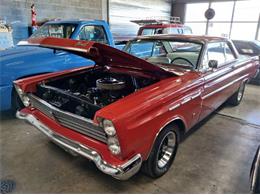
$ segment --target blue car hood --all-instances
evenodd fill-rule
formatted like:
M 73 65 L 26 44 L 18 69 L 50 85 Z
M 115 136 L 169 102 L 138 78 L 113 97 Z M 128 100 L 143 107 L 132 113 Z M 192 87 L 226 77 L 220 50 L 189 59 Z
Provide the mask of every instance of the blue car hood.
M 91 65 L 95 64 L 94 62 L 85 58 L 67 52 L 34 46 L 17 46 L 12 48 L 7 49 L 0 52 L 0 71 L 1 69 L 0 85 L 3 85 L 9 83 L 18 78 L 24 77 L 24 76 L 50 72 L 60 71 L 73 68 Z

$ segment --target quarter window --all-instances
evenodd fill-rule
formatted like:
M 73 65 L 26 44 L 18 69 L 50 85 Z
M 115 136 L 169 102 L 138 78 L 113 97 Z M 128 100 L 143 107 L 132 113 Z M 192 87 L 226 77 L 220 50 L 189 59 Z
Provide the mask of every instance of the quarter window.
M 224 44 L 223 42 L 218 42 L 216 43 L 209 43 L 208 46 L 207 52 L 206 52 L 202 62 L 203 66 L 202 69 L 209 69 L 208 64 L 210 60 L 214 60 L 218 61 L 219 66 L 223 65 L 225 63 L 225 59 Z
M 108 44 L 107 38 L 103 28 L 102 26 L 84 26 L 81 30 L 77 38 L 79 40 L 93 41 L 105 44 Z
M 225 56 L 226 62 L 227 62 L 231 61 L 235 59 L 234 55 L 232 51 L 227 43 L 225 43 Z

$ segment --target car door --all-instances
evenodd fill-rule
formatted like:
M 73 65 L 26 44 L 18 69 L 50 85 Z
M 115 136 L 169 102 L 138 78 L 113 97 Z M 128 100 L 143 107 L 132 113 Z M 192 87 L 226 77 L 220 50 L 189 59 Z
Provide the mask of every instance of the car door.
M 203 58 L 201 69 L 203 75 L 204 81 L 204 90 L 202 94 L 202 111 L 200 117 L 200 121 L 216 109 L 227 100 L 227 98 L 231 96 L 236 88 L 232 85 L 233 81 L 239 76 L 234 72 L 234 63 L 236 62 L 236 58 L 233 52 L 230 48 L 226 42 L 214 42 L 207 45 L 206 51 Z M 209 67 L 209 63 L 213 60 L 217 61 L 218 64 L 216 68 Z

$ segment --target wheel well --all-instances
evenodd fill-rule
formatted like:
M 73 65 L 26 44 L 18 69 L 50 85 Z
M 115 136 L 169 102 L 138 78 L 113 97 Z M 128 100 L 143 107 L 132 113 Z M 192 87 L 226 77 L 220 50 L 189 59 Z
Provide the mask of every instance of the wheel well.
M 183 138 L 185 133 L 186 129 L 185 123 L 181 119 L 177 118 L 178 119 L 175 119 L 167 124 L 161 128 L 159 132 L 157 133 L 155 138 L 153 142 L 149 152 L 147 156 L 147 160 L 149 157 L 155 142 L 158 136 L 161 132 L 161 131 L 167 127 L 171 126 L 169 127 L 171 127 L 175 125 L 177 125 L 179 128 L 180 137 L 178 141 L 182 141 Z
M 175 120 L 166 125 L 163 129 L 166 127 L 171 126 L 177 125 L 179 127 L 180 139 L 181 141 L 184 136 L 185 132 L 186 129 L 185 124 L 181 119 L 175 119 Z

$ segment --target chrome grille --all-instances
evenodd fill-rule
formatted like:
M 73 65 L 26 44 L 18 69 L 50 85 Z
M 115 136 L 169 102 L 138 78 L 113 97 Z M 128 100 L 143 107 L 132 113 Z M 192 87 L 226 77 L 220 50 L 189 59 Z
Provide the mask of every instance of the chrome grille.
M 45 101 L 39 98 L 34 95 L 30 94 L 29 96 L 32 106 L 42 112 L 42 113 L 55 120 L 61 125 L 65 127 L 69 128 L 87 136 L 93 138 L 102 142 L 105 143 L 107 142 L 106 134 L 102 128 L 96 125 L 90 120 L 87 119 L 80 116 L 75 115 L 71 113 L 65 112 L 51 105 Z

